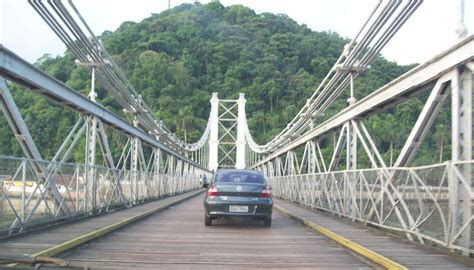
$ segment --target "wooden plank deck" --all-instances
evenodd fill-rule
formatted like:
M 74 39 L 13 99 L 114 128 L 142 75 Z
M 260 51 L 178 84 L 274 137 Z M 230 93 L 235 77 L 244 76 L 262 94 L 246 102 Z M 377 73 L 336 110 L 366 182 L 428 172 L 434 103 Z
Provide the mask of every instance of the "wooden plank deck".
M 273 213 L 273 223 L 271 228 L 264 227 L 260 221 L 239 219 L 233 220 L 218 220 L 213 222 L 213 226 L 209 227 L 204 226 L 203 196 L 198 196 L 175 206 L 165 211 L 153 215 L 141 221 L 111 233 L 77 249 L 72 250 L 61 257 L 75 263 L 83 263 L 93 269 L 120 268 L 133 268 L 142 269 L 146 268 L 187 269 L 255 269 L 259 268 L 352 269 L 368 269 L 372 268 L 348 251 L 335 243 L 277 212 Z
M 30 232 L 22 235 L 0 240 L 0 255 L 7 256 L 30 255 L 34 254 L 90 232 L 118 222 L 143 212 L 181 200 L 187 197 L 195 195 L 202 191 L 194 191 L 174 196 L 136 206 L 131 208 L 121 210 L 111 213 L 105 215 L 87 218 L 82 220 L 35 231 Z
M 309 220 L 320 226 L 327 228 L 333 232 L 397 262 L 410 269 L 474 269 L 474 260 L 466 258 L 460 259 L 456 259 L 443 252 L 417 244 L 401 238 L 384 233 L 375 229 L 351 222 L 346 219 L 341 219 L 328 213 L 316 210 L 310 210 L 282 200 L 275 199 L 275 204 L 299 216 Z
M 322 235 L 275 211 L 274 210 L 272 228 L 265 228 L 260 221 L 238 219 L 214 221 L 211 227 L 203 226 L 203 196 L 200 195 L 175 205 L 164 211 L 159 212 L 63 253 L 59 257 L 72 262 L 73 266 L 86 266 L 90 269 L 117 269 L 121 268 L 152 269 L 162 268 L 169 269 L 256 269 L 263 268 L 296 269 L 369 269 L 373 268 L 365 260 Z M 342 220 L 323 212 L 313 211 L 276 199 L 275 204 L 397 262 L 411 269 L 473 269 L 473 265 L 467 260 L 463 262 L 441 253 L 362 226 L 356 226 L 346 220 Z M 194 194 L 184 194 L 113 213 L 28 234 L 0 242 L 0 255 L 15 256 L 32 254 L 124 219 Z

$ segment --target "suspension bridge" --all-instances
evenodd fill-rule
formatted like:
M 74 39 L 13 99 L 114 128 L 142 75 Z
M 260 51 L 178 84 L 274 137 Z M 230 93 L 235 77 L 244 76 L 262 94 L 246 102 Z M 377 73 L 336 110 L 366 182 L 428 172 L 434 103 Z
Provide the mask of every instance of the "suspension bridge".
M 240 94 L 238 99 L 226 99 L 213 92 L 211 97 L 209 119 L 200 139 L 194 143 L 184 142 L 171 132 L 153 112 L 105 49 L 72 2 L 29 0 L 30 5 L 75 57 L 75 63 L 91 73 L 90 93 L 86 96 L 44 73 L 0 44 L 0 108 L 23 153 L 20 157 L 0 156 L 0 261 L 5 269 L 36 267 L 67 268 L 217 268 L 302 268 L 473 269 L 473 242 L 473 116 L 474 36 L 468 36 L 462 20 L 458 29 L 459 42 L 358 101 L 355 97 L 354 81 L 370 67 L 370 63 L 422 4 L 421 0 L 382 0 L 377 2 L 370 15 L 354 38 L 348 43 L 332 68 L 291 122 L 267 144 L 258 144 L 248 126 L 245 94 Z M 264 174 L 275 198 L 274 227 L 265 229 L 250 221 L 219 220 L 212 228 L 203 226 L 202 191 L 199 186 L 199 177 L 205 174 L 209 180 L 214 171 L 221 168 L 256 169 Z M 51 160 L 43 158 L 8 88 L 13 82 L 78 114 L 78 119 Z M 420 94 L 426 95 L 423 107 L 393 163 L 387 164 L 364 120 Z M 450 109 L 451 147 L 449 162 L 414 167 L 411 162 L 443 106 Z M 100 83 L 122 108 L 126 118 L 116 114 L 96 101 L 95 81 Z M 127 138 L 119 158 L 115 159 L 111 152 L 109 130 L 120 133 Z M 328 119 L 323 117 L 325 112 L 344 92 L 349 94 L 346 108 Z M 330 160 L 321 153 L 321 142 L 329 136 L 335 137 Z M 78 147 L 84 147 L 85 158 L 83 163 L 68 163 L 71 153 Z M 361 157 L 369 161 L 367 167 Z

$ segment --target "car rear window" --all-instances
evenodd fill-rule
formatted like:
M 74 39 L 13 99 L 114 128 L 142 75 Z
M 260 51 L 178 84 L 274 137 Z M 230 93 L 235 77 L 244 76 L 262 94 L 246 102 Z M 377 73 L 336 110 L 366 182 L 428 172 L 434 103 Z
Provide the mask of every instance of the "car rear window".
M 215 182 L 222 183 L 256 183 L 261 184 L 265 183 L 263 176 L 261 174 L 253 172 L 218 172 L 215 178 Z

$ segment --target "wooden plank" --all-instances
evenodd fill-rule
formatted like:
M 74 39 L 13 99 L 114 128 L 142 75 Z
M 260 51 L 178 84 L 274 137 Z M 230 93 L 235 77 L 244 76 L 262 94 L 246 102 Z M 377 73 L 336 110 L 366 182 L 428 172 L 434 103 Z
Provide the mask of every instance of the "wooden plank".
M 164 207 L 200 193 L 202 191 L 195 191 L 188 193 L 174 196 L 151 202 L 141 205 L 107 214 L 102 216 L 93 217 L 81 220 L 77 222 L 62 225 L 39 231 L 34 231 L 23 235 L 17 236 L 0 241 L 0 254 L 9 256 L 26 255 L 46 255 L 39 252 L 58 246 L 60 244 L 85 235 L 116 223 L 125 221 L 132 222 L 131 217 L 148 212 L 150 215 L 155 210 L 159 210 Z M 50 256 L 55 254 L 50 253 Z
M 368 259 L 387 269 L 398 270 L 407 270 L 407 268 L 393 260 L 386 257 L 365 247 L 358 244 L 346 238 L 339 235 L 328 229 L 318 225 L 312 222 L 307 219 L 292 213 L 288 211 L 288 210 L 277 205 L 273 206 L 281 212 L 290 217 L 300 222 L 301 223 L 333 240 L 339 244 L 355 252 L 363 257 Z
M 276 212 L 272 228 L 263 227 L 260 221 L 242 219 L 222 220 L 215 221 L 211 228 L 203 225 L 203 215 L 202 196 L 190 200 L 171 207 L 166 211 L 158 213 L 150 213 L 149 217 L 137 221 L 63 254 L 64 258 L 75 266 L 87 265 L 93 269 L 102 268 L 126 268 L 155 269 L 159 268 L 172 269 L 180 268 L 207 269 L 277 268 L 312 268 L 325 269 L 370 268 L 367 264 L 355 257 L 353 253 L 330 241 L 320 234 L 306 228 Z M 432 252 L 388 235 L 376 233 L 371 229 L 354 225 L 347 221 L 292 205 L 285 204 L 306 218 L 316 220 L 358 243 L 369 246 L 396 261 L 409 262 L 408 267 L 416 269 L 472 269 L 468 265 L 460 263 L 445 255 Z M 0 243 L 0 253 L 6 249 L 15 254 L 24 254 L 28 250 L 43 250 L 49 247 L 53 247 L 67 239 L 73 238 L 134 216 L 139 216 L 165 201 L 140 206 L 101 217 L 93 218 L 13 239 Z
M 276 199 L 274 203 L 298 215 L 303 216 L 314 223 L 326 228 L 330 228 L 330 230 L 371 250 L 396 261 L 410 269 L 421 269 L 425 268 L 438 269 L 474 269 L 474 260 L 466 258 L 460 259 L 449 255 L 443 252 L 417 244 L 401 238 L 381 232 L 381 231 L 352 222 L 347 219 L 342 219 L 328 213 L 316 210 L 310 210 L 285 201 Z
M 294 221 L 276 212 L 273 215 L 273 223 L 271 228 L 264 227 L 261 221 L 257 220 L 236 219 L 226 220 L 215 220 L 212 227 L 204 226 L 204 213 L 202 197 L 196 197 L 173 207 L 166 211 L 160 212 L 130 226 L 124 227 L 69 253 L 64 255 L 64 259 L 77 263 L 85 263 L 93 269 L 113 267 L 118 268 L 190 268 L 194 269 L 291 268 L 306 268 L 333 269 L 352 268 L 369 269 L 368 265 L 359 259 L 354 254 Z

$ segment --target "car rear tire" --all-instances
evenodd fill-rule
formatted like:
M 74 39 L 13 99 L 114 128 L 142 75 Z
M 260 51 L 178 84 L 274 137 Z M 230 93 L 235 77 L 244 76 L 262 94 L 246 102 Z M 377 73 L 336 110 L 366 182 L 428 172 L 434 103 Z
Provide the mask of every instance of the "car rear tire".
M 263 225 L 266 227 L 271 227 L 272 221 L 272 217 L 270 216 L 266 218 L 263 220 Z
M 205 215 L 205 221 L 204 219 L 205 223 L 204 221 L 205 226 L 211 226 L 212 224 L 212 218 L 209 216 Z

